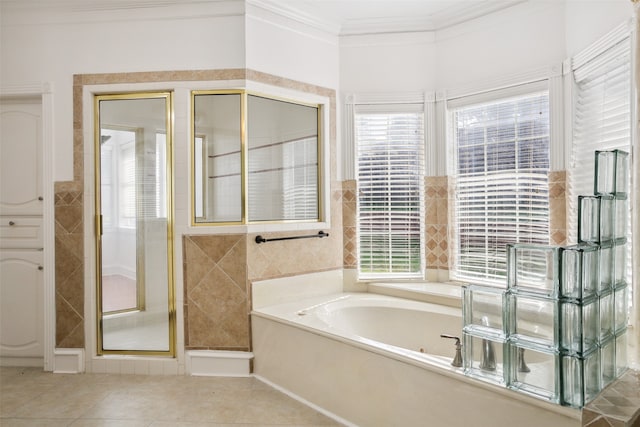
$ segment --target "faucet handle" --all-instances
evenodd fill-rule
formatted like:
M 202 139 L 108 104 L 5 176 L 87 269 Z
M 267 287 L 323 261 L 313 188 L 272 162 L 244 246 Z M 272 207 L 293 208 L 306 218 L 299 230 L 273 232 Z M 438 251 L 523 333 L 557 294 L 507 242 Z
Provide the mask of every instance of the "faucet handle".
M 440 334 L 440 337 L 444 338 L 453 339 L 455 340 L 455 343 L 456 347 L 461 347 L 460 339 L 459 337 L 447 334 Z

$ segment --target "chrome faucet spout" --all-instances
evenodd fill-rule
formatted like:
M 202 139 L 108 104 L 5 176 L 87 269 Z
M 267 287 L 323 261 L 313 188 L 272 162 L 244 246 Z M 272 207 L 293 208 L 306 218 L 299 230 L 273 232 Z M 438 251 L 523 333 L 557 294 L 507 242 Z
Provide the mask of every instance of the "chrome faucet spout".
M 455 340 L 455 344 L 456 352 L 454 358 L 451 363 L 452 366 L 457 367 L 462 367 L 463 363 L 461 351 L 462 347 L 462 345 L 460 341 L 460 338 L 456 336 L 445 334 L 444 334 L 439 335 L 443 338 L 453 339 Z
M 495 371 L 496 369 L 495 351 L 493 342 L 484 338 L 482 341 L 482 356 L 481 361 L 479 366 L 481 370 L 491 371 Z M 482 316 L 482 322 L 484 326 L 489 326 L 489 321 L 487 316 Z

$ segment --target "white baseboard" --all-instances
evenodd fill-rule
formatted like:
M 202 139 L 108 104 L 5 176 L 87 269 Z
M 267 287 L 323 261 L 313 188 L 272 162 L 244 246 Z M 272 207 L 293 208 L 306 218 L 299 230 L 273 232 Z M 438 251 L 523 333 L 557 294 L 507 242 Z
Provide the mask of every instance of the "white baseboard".
M 249 352 L 233 351 L 201 350 L 191 350 L 185 352 L 186 358 L 186 369 L 188 375 L 197 376 L 217 376 L 246 377 L 251 376 L 251 361 L 253 358 L 253 353 Z
M 53 373 L 81 373 L 85 371 L 84 358 L 84 349 L 78 348 L 65 349 L 63 348 L 56 348 L 54 351 L 54 362 Z

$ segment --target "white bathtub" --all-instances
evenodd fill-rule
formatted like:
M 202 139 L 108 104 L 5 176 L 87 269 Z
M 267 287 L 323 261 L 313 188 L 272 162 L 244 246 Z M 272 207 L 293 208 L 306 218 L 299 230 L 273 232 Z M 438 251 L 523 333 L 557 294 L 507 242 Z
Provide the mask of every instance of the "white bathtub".
M 364 293 L 341 293 L 306 299 L 301 301 L 273 306 L 254 311 L 255 316 L 296 325 L 305 330 L 346 342 L 373 351 L 379 351 L 384 354 L 423 362 L 427 360 L 432 363 L 444 366 L 449 365 L 455 354 L 454 341 L 440 337 L 441 333 L 461 337 L 461 322 L 460 309 L 380 295 Z
M 464 376 L 461 369 L 449 365 L 456 351 L 452 340 L 440 338 L 440 333 L 461 336 L 461 309 L 373 294 L 335 293 L 255 309 L 252 313 L 252 330 L 255 375 L 303 400 L 323 409 L 349 425 L 368 426 L 503 426 L 536 427 L 541 425 L 559 427 L 580 426 L 580 411 L 558 406 Z

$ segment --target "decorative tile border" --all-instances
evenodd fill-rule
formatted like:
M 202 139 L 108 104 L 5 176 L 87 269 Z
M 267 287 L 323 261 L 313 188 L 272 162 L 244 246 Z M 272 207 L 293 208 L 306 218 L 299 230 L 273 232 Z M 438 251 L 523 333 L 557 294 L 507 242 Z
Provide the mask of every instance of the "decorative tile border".
M 427 176 L 425 180 L 424 190 L 425 194 L 425 225 L 426 267 L 428 269 L 449 270 L 449 178 L 446 176 Z
M 553 171 L 548 174 L 549 190 L 549 215 L 550 243 L 556 245 L 567 245 L 567 218 L 566 211 L 567 207 L 566 190 L 566 171 Z

